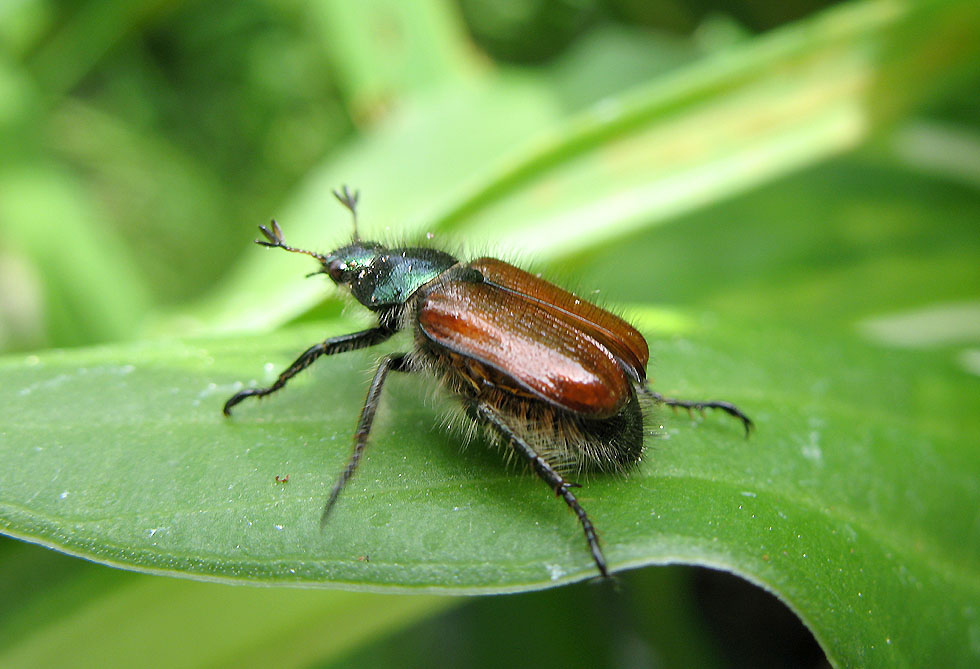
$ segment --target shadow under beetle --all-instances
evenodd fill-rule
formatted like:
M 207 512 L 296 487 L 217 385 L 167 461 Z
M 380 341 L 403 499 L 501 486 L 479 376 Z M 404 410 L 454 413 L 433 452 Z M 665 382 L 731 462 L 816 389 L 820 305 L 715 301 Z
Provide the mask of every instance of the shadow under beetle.
M 430 374 L 461 401 L 467 417 L 531 466 L 579 518 L 595 565 L 603 576 L 610 575 L 594 526 L 571 490 L 581 486 L 564 478 L 573 471 L 624 471 L 639 462 L 643 448 L 645 406 L 654 403 L 689 409 L 719 409 L 741 420 L 748 435 L 753 422 L 733 404 L 721 401 L 685 401 L 661 396 L 646 385 L 648 346 L 642 335 L 624 320 L 552 284 L 500 260 L 486 257 L 466 263 L 436 249 L 412 247 L 387 248 L 378 243 L 360 240 L 356 231 L 358 194 L 345 188 L 334 194 L 355 218 L 353 242 L 326 255 L 287 246 L 277 223 L 259 227 L 266 240 L 256 243 L 314 257 L 335 284 L 346 286 L 357 301 L 378 315 L 378 325 L 367 330 L 328 339 L 309 348 L 268 387 L 241 390 L 226 401 L 224 415 L 244 399 L 272 394 L 320 357 L 377 345 L 403 329 L 413 331 L 413 350 L 381 357 L 357 424 L 353 453 L 328 498 L 321 519 L 322 527 L 346 483 L 355 472 L 366 445 L 388 372 Z

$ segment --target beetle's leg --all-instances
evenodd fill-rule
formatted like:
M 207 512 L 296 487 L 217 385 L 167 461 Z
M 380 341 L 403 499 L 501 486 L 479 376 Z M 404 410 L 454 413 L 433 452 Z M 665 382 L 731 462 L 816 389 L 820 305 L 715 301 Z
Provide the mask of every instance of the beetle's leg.
M 476 402 L 471 409 L 477 419 L 489 425 L 522 456 L 531 464 L 536 474 L 548 484 L 565 502 L 578 518 L 581 524 L 594 561 L 602 576 L 609 577 L 609 571 L 594 527 L 586 512 L 570 489 L 580 485 L 567 481 L 525 441 L 510 428 L 496 410 L 487 403 Z
M 745 429 L 746 436 L 748 436 L 753 425 L 752 420 L 735 405 L 729 402 L 723 401 L 689 401 L 666 397 L 652 390 L 644 385 L 640 386 L 642 392 L 655 401 L 674 408 L 682 408 L 690 410 L 718 409 L 742 421 Z
M 394 334 L 394 330 L 380 326 L 366 330 L 331 338 L 312 346 L 303 353 L 285 370 L 281 373 L 276 381 L 271 386 L 264 388 L 251 388 L 240 391 L 227 400 L 223 408 L 224 415 L 231 416 L 230 409 L 246 398 L 253 396 L 261 397 L 272 393 L 284 387 L 291 378 L 309 366 L 319 357 L 358 349 L 373 346 L 386 340 Z
M 407 354 L 388 354 L 381 359 L 370 386 L 359 418 L 354 441 L 354 448 L 347 465 L 333 487 L 324 508 L 321 518 L 321 529 L 325 524 L 328 516 L 345 485 L 355 472 L 366 445 L 379 402 L 380 394 L 389 371 L 408 372 L 410 368 L 407 363 Z

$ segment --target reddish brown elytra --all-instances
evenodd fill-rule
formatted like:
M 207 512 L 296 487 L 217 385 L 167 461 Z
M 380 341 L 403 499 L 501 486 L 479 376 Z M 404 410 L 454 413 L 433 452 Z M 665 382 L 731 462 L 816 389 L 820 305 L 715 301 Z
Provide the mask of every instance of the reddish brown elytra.
M 610 574 L 594 526 L 572 491 L 577 485 L 564 477 L 572 472 L 625 470 L 636 464 L 643 453 L 644 411 L 653 403 L 690 409 L 717 408 L 741 420 L 747 435 L 753 423 L 732 403 L 717 401 L 685 401 L 664 397 L 646 386 L 647 344 L 642 335 L 624 320 L 548 282 L 500 260 L 485 257 L 466 263 L 435 249 L 412 247 L 391 248 L 358 239 L 356 227 L 357 194 L 344 187 L 336 196 L 354 215 L 355 231 L 352 243 L 325 255 L 286 246 L 278 224 L 259 228 L 266 239 L 258 244 L 313 256 L 336 284 L 347 287 L 358 302 L 377 314 L 378 324 L 367 330 L 328 339 L 309 348 L 268 387 L 241 390 L 223 405 L 226 416 L 244 398 L 272 394 L 320 357 L 380 344 L 402 329 L 413 332 L 412 350 L 381 357 L 355 430 L 354 451 L 328 497 L 320 522 L 325 523 L 345 484 L 355 472 L 367 442 L 385 379 L 390 371 L 429 375 L 460 400 L 468 418 L 492 439 L 527 462 L 579 518 L 596 567 L 604 577 Z

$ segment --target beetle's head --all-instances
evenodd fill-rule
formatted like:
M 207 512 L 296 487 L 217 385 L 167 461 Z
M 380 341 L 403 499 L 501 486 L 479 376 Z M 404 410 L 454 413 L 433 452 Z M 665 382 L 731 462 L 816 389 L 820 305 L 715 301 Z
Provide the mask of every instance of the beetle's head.
M 364 242 L 355 240 L 352 244 L 334 250 L 325 256 L 318 256 L 323 268 L 317 273 L 326 273 L 336 284 L 353 288 L 354 283 L 364 276 L 377 257 L 385 252 L 385 248 L 380 244 L 373 242 Z
M 434 249 L 415 247 L 389 248 L 377 243 L 356 240 L 350 244 L 338 249 L 323 257 L 321 271 L 328 274 L 335 283 L 348 287 L 353 297 L 364 306 L 372 310 L 381 310 L 404 305 L 417 290 L 457 263 L 456 259 L 447 253 Z
M 337 285 L 349 287 L 358 299 L 359 288 L 365 283 L 373 282 L 370 275 L 377 274 L 371 270 L 376 261 L 387 253 L 387 249 L 378 243 L 361 241 L 356 239 L 350 244 L 339 248 L 325 255 L 313 251 L 293 247 L 285 243 L 282 231 L 277 222 L 273 220 L 270 227 L 258 226 L 266 240 L 255 240 L 258 244 L 272 248 L 278 248 L 291 252 L 311 256 L 320 262 L 321 268 L 307 276 L 326 273 Z
M 386 250 L 381 244 L 361 241 L 358 233 L 357 218 L 357 205 L 360 191 L 351 191 L 345 184 L 339 191 L 334 190 L 333 195 L 352 214 L 353 236 L 351 244 L 339 248 L 326 255 L 311 254 L 321 262 L 322 268 L 318 273 L 326 273 L 338 286 L 347 286 L 360 301 L 361 284 L 372 281 L 367 274 L 373 263 Z
M 380 310 L 405 304 L 418 289 L 458 262 L 454 257 L 441 251 L 425 248 L 388 248 L 376 242 L 362 241 L 357 234 L 356 217 L 357 192 L 351 192 L 345 185 L 341 192 L 334 192 L 335 197 L 354 215 L 354 234 L 352 242 L 325 255 L 289 246 L 285 243 L 279 225 L 273 220 L 270 228 L 259 226 L 265 240 L 255 240 L 262 245 L 311 256 L 320 262 L 322 268 L 313 274 L 325 273 L 338 285 L 347 287 L 355 299 L 369 309 Z
M 259 226 L 266 241 L 256 240 L 256 243 L 269 247 L 280 248 L 291 252 L 304 254 L 316 258 L 322 265 L 321 269 L 311 274 L 327 274 L 337 285 L 346 286 L 356 293 L 355 284 L 363 280 L 366 272 L 376 258 L 386 250 L 378 243 L 361 241 L 358 234 L 357 223 L 357 204 L 359 196 L 359 191 L 352 191 L 345 185 L 338 191 L 333 191 L 334 195 L 341 204 L 350 211 L 353 219 L 353 238 L 351 244 L 341 247 L 325 255 L 310 251 L 289 246 L 284 241 L 281 229 L 275 219 L 271 223 L 271 227 Z

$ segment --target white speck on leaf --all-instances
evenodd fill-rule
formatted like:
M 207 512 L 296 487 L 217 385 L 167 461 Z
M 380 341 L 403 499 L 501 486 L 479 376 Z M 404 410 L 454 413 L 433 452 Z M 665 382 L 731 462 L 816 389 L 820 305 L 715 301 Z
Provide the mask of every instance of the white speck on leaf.
M 547 564 L 546 567 L 549 573 L 551 581 L 557 580 L 564 576 L 566 572 L 560 565 L 551 564 Z

